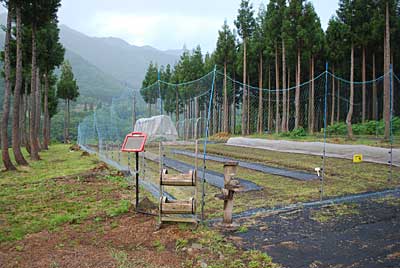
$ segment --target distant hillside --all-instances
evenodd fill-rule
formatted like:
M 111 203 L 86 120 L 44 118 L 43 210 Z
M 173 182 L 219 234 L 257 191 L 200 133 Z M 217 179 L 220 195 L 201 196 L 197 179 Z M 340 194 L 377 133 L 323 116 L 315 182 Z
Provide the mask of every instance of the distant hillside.
M 77 54 L 67 49 L 65 55 L 65 59 L 69 60 L 72 66 L 74 74 L 79 86 L 81 95 L 87 97 L 98 98 L 103 101 L 111 101 L 112 96 L 119 96 L 122 92 L 127 90 L 127 87 L 110 75 L 107 74 L 100 70 L 95 66 L 88 62 Z
M 104 102 L 110 102 L 112 97 L 120 95 L 129 88 L 140 88 L 145 72 L 150 61 L 156 62 L 163 65 L 169 64 L 173 65 L 178 60 L 182 50 L 176 49 L 161 51 L 149 46 L 140 47 L 131 45 L 122 39 L 110 37 L 106 38 L 89 37 L 64 25 L 60 25 L 60 41 L 66 49 L 65 59 L 69 60 L 71 64 L 80 89 L 80 95 L 86 99 L 100 100 Z M 4 93 L 4 83 L 0 80 L 0 102 L 1 104 Z M 4 44 L 4 32 L 0 30 L 0 48 L 2 51 Z M 0 15 L 0 24 L 6 22 L 6 12 Z
M 104 72 L 111 75 L 117 79 L 133 86 L 139 88 L 144 77 L 148 64 L 152 61 L 162 65 L 170 64 L 173 65 L 179 58 L 181 50 L 173 50 L 161 51 L 149 46 L 140 47 L 131 45 L 123 40 L 118 38 L 111 37 L 107 38 L 90 37 L 72 29 L 64 25 L 60 25 L 60 39 L 64 46 L 69 50 L 77 54 Z

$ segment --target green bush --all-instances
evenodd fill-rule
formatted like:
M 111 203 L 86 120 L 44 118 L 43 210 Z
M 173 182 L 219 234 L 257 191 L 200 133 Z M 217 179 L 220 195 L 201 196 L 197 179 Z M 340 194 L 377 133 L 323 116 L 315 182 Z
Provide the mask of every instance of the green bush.
M 384 133 L 385 125 L 383 120 L 375 121 L 376 120 L 371 120 L 364 123 L 358 123 L 352 125 L 353 133 L 355 135 L 383 135 Z M 345 122 L 340 122 L 327 127 L 327 135 L 339 135 L 343 136 L 347 135 L 347 126 Z M 393 134 L 400 134 L 400 117 L 393 117 L 392 124 Z
M 307 132 L 306 131 L 303 127 L 299 127 L 298 129 L 293 130 L 289 132 L 283 132 L 278 135 L 281 137 L 288 137 L 297 138 L 307 136 Z

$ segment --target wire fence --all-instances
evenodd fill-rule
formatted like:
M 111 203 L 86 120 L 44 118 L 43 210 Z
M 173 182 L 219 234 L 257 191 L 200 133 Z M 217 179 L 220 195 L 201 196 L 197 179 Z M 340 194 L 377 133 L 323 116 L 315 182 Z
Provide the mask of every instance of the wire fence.
M 169 167 L 177 172 L 187 171 L 193 164 L 194 139 L 203 139 L 202 157 L 204 161 L 202 177 L 208 182 L 203 198 L 207 217 L 219 216 L 221 211 L 215 197 L 223 185 L 222 162 L 232 160 L 239 161 L 239 176 L 245 188 L 238 196 L 235 205 L 238 212 L 264 207 L 271 208 L 325 199 L 351 196 L 397 188 L 400 181 L 400 81 L 398 76 L 391 71 L 370 81 L 362 82 L 351 82 L 330 71 L 327 67 L 325 71 L 306 82 L 296 83 L 297 78 L 288 74 L 282 84 L 281 77 L 278 83 L 270 72 L 266 81 L 267 88 L 253 87 L 231 78 L 218 71 L 212 72 L 196 80 L 178 84 L 166 82 L 160 80 L 146 88 L 113 98 L 112 102 L 82 120 L 78 130 L 78 143 L 84 149 L 92 153 L 96 153 L 105 161 L 115 167 L 133 172 L 132 155 L 123 153 L 119 150 L 126 134 L 132 132 L 140 119 L 160 115 L 169 115 L 178 134 L 174 142 L 165 144 L 164 153 Z M 160 171 L 158 141 L 166 141 L 164 130 L 157 139 L 147 145 L 146 154 L 141 154 L 140 179 L 145 188 L 157 197 Z M 231 137 L 226 144 L 210 144 L 207 140 L 209 136 L 216 136 L 222 132 Z M 170 195 L 177 198 L 184 196 L 185 192 L 171 190 Z

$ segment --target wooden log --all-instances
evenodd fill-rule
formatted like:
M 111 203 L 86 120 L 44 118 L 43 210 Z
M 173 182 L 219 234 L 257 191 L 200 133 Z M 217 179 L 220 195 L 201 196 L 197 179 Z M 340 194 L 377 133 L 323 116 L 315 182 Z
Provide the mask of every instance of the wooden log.
M 163 173 L 160 180 L 160 184 L 166 186 L 196 186 L 196 172 L 195 170 L 191 170 L 190 172 L 186 174 L 170 175 L 169 175 L 165 172 L 163 172 Z
M 166 196 L 161 199 L 160 210 L 161 214 L 195 214 L 196 209 L 195 202 L 194 198 L 190 198 L 189 200 L 168 200 Z
M 187 217 L 167 216 L 162 216 L 161 218 L 161 222 L 180 222 L 189 223 L 193 223 L 197 224 L 198 223 L 198 219 L 193 217 Z

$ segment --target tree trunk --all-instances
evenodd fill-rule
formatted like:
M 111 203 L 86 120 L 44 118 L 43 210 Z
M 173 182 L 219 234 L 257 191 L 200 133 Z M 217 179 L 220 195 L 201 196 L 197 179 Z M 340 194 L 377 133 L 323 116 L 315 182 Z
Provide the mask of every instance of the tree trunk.
M 247 71 L 247 61 L 246 63 L 247 58 L 246 53 L 247 53 L 246 40 L 247 42 L 246 38 L 244 38 L 243 43 L 244 48 L 243 59 L 243 91 L 242 110 L 242 127 L 241 125 L 242 131 L 242 135 L 246 135 L 247 133 L 247 120 L 248 122 L 247 113 L 247 89 L 246 85 Z
M 49 135 L 48 134 L 49 130 L 48 125 L 49 118 L 48 99 L 49 83 L 48 79 L 48 75 L 47 70 L 44 75 L 45 82 L 44 91 L 44 110 L 43 129 L 43 148 L 44 150 L 48 150 L 49 141 L 48 138 Z
M 11 25 L 12 17 L 10 5 L 10 2 L 8 7 L 9 11 L 7 15 L 7 21 L 4 52 L 4 65 L 5 87 L 3 105 L 3 110 L 1 126 L 1 142 L 2 160 L 6 171 L 15 170 L 17 169 L 11 161 L 9 153 L 8 136 L 8 128 L 10 108 L 11 87 L 11 83 L 10 78 L 11 78 L 10 55 L 10 49 L 11 29 Z
M 67 106 L 67 99 L 65 99 L 64 102 L 64 143 L 67 144 L 67 120 L 68 122 L 67 117 L 68 110 L 67 108 L 68 104 Z
M 268 67 L 268 132 L 271 133 L 272 125 L 272 115 L 271 98 L 271 70 L 269 65 Z
M 338 81 L 337 86 L 337 108 L 336 121 L 339 122 L 340 120 L 340 81 Z
M 41 121 L 41 88 L 40 71 L 38 67 L 37 69 L 36 88 L 36 100 L 35 125 L 35 129 L 36 145 L 38 149 L 38 152 L 40 152 L 42 148 L 41 149 L 40 137 L 39 137 Z
M 213 98 L 212 105 L 213 109 L 212 110 L 212 132 L 210 133 L 215 134 L 218 132 L 218 128 L 217 107 L 217 102 L 216 98 L 217 94 L 217 88 L 218 87 L 214 86 Z
M 178 88 L 176 85 L 176 89 L 175 93 L 176 92 L 175 96 L 176 100 L 175 101 L 175 107 L 176 121 L 178 124 L 179 120 L 179 93 Z
M 148 115 L 150 118 L 152 113 L 151 108 L 151 102 L 149 102 L 148 105 Z
M 70 101 L 71 100 L 67 99 L 67 127 L 66 129 L 67 143 L 70 143 L 70 135 L 69 131 L 70 125 Z
M 251 122 L 250 113 L 250 77 L 248 74 L 247 91 L 247 122 L 246 131 L 246 135 L 249 135 L 250 133 L 250 120 Z
M 48 120 L 48 124 L 47 125 L 49 130 L 47 134 L 48 135 L 47 139 L 48 139 L 50 145 L 51 137 L 51 130 L 50 132 L 51 128 L 51 117 L 49 117 Z
M 295 101 L 295 129 L 299 128 L 300 124 L 299 125 L 300 117 L 300 94 L 301 66 L 301 52 L 300 48 L 298 48 L 297 53 L 297 63 L 296 78 L 296 82 Z
M 25 82 L 26 95 L 25 93 L 26 102 L 25 100 L 27 112 L 26 113 L 26 127 L 25 138 L 26 142 L 25 147 L 30 156 L 31 154 L 30 135 L 30 127 L 31 119 L 30 121 L 31 115 L 31 98 L 32 94 L 29 94 L 28 96 L 28 82 Z
M 287 74 L 288 72 L 287 88 L 288 88 L 287 95 L 287 105 L 286 122 L 286 130 L 289 131 L 289 127 L 290 111 L 290 70 L 288 67 Z
M 228 104 L 227 85 L 227 63 L 225 60 L 224 65 L 224 90 L 223 103 L 224 111 L 223 128 L 223 132 L 229 133 L 229 121 Z
M 311 100 L 309 110 L 310 108 L 310 133 L 313 134 L 315 129 L 315 104 L 314 99 L 315 92 L 314 73 L 314 56 L 311 56 Z
M 334 123 L 335 109 L 335 79 L 334 77 L 335 73 L 335 69 L 333 65 L 332 70 L 333 75 L 332 78 L 332 94 L 331 98 L 332 96 L 331 109 L 331 125 L 335 124 Z
M 391 102 L 390 93 L 390 78 L 389 74 L 390 68 L 390 33 L 389 10 L 389 4 L 390 3 L 386 2 L 386 16 L 384 46 L 384 75 L 385 73 L 384 82 L 384 94 L 383 107 L 384 105 L 383 112 L 383 118 L 385 125 L 384 136 L 385 140 L 389 140 L 390 136 L 390 100 Z
M 19 94 L 21 95 L 20 106 L 21 110 L 20 115 L 20 127 L 19 125 L 20 133 L 20 146 L 24 146 L 26 145 L 25 134 L 26 130 L 25 128 L 26 110 L 26 101 L 25 103 L 26 95 L 24 94 Z
M 365 85 L 366 77 L 366 49 L 364 45 L 362 48 L 362 83 L 363 81 L 362 88 L 362 123 L 364 123 L 366 118 L 366 83 Z
M 351 49 L 351 60 L 350 79 L 350 91 L 349 108 L 348 113 L 346 118 L 346 122 L 348 131 L 348 137 L 349 139 L 353 139 L 352 122 L 353 109 L 354 95 L 354 83 L 353 85 L 354 77 L 354 45 L 352 42 Z
M 134 91 L 133 95 L 132 106 L 132 130 L 133 132 L 135 128 L 136 118 L 136 96 Z
M 276 104 L 275 128 L 275 132 L 278 133 L 279 133 L 280 120 L 280 96 L 279 92 L 280 88 L 280 84 L 279 79 L 280 81 L 279 73 L 279 69 L 278 52 L 278 48 L 276 44 L 275 51 L 275 63 L 276 89 L 275 93 L 276 95 L 276 101 L 275 106 Z
M 36 111 L 37 111 L 36 107 L 39 103 L 36 103 L 37 79 L 37 58 L 36 35 L 36 25 L 32 23 L 32 51 L 31 74 L 31 105 L 30 110 L 31 108 L 30 119 L 30 131 L 29 129 L 30 137 L 30 158 L 35 161 L 40 160 L 38 152 L 39 148 L 38 149 L 37 143 L 35 127 L 36 121 Z
M 373 53 L 372 58 L 373 63 L 372 64 L 372 68 L 373 84 L 373 90 L 372 105 L 373 109 L 372 110 L 372 118 L 374 118 L 374 120 L 379 120 L 378 117 L 378 107 L 377 92 L 376 77 L 376 60 L 375 53 Z
M 20 132 L 20 120 L 19 122 L 20 114 L 20 106 L 22 83 L 22 34 L 21 9 L 20 4 L 16 4 L 16 41 L 17 45 L 16 50 L 16 70 L 15 68 L 16 76 L 14 92 L 13 117 L 12 132 L 12 146 L 14 154 L 15 161 L 20 165 L 28 165 L 28 163 L 24 157 L 21 151 Z
M 236 130 L 236 89 L 235 85 L 237 84 L 233 83 L 233 128 L 232 133 L 235 134 Z
M 264 129 L 263 118 L 263 74 L 263 62 L 262 53 L 260 53 L 259 58 L 259 95 L 258 120 L 257 129 L 259 134 L 262 134 Z
M 286 121 L 287 114 L 286 101 L 287 96 L 286 81 L 287 76 L 286 71 L 286 58 L 285 43 L 283 39 L 282 42 L 282 87 L 283 91 L 282 102 L 282 124 L 281 129 L 282 127 L 282 132 L 287 132 Z

